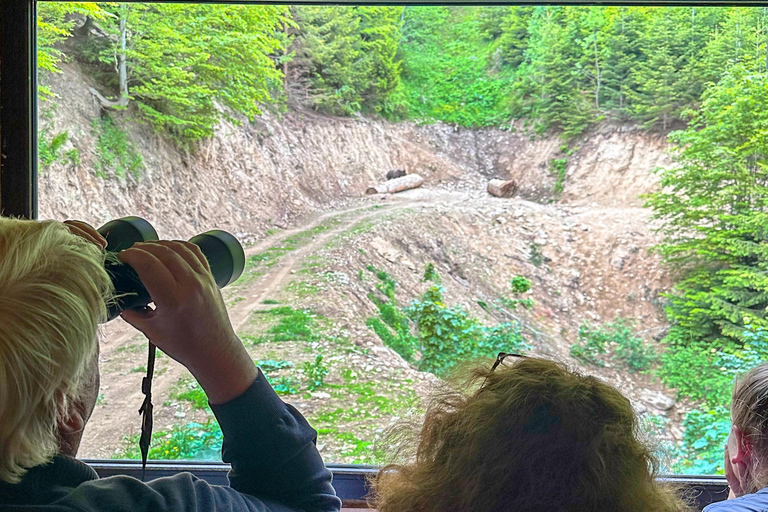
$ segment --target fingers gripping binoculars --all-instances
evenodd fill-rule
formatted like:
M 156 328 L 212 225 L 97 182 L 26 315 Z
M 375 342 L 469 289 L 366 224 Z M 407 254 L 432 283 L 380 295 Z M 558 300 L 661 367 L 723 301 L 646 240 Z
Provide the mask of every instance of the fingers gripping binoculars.
M 124 310 L 148 305 L 152 300 L 136 272 L 129 266 L 121 262 L 116 256 L 118 252 L 130 248 L 134 243 L 159 240 L 158 234 L 149 222 L 139 217 L 123 217 L 109 222 L 96 230 L 107 240 L 106 251 L 116 257 L 108 256 L 105 265 L 115 287 L 116 298 L 109 306 L 108 321 L 114 319 Z M 218 286 L 222 288 L 237 280 L 243 272 L 245 264 L 245 255 L 242 246 L 234 236 L 223 230 L 212 230 L 193 237 L 189 241 L 199 247 L 208 261 L 211 271 Z

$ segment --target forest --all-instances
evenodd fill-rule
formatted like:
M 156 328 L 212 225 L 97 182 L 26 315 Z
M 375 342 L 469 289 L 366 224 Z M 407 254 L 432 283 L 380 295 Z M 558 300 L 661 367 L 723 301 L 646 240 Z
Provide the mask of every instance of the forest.
M 662 227 L 663 240 L 656 248 L 674 273 L 676 286 L 665 298 L 669 327 L 660 364 L 651 371 L 680 395 L 701 405 L 687 416 L 684 447 L 677 454 L 680 471 L 708 473 L 718 469 L 723 438 L 729 429 L 727 408 L 733 376 L 768 356 L 768 55 L 768 10 L 764 8 L 622 7 L 450 7 L 384 6 L 314 7 L 40 2 L 38 22 L 41 111 L 58 101 L 45 82 L 64 60 L 77 59 L 95 79 L 104 114 L 95 126 L 105 145 L 120 146 L 120 155 L 100 172 L 141 173 L 141 162 L 111 123 L 108 112 L 132 108 L 160 134 L 188 152 L 214 133 L 220 121 L 245 122 L 267 109 L 278 113 L 299 107 L 334 116 L 378 116 L 391 121 L 442 122 L 469 128 L 484 127 L 560 134 L 565 147 L 592 125 L 608 122 L 630 124 L 669 135 L 677 166 L 659 171 L 660 191 L 644 198 Z M 41 133 L 40 153 L 43 164 L 67 156 L 58 154 L 67 133 Z

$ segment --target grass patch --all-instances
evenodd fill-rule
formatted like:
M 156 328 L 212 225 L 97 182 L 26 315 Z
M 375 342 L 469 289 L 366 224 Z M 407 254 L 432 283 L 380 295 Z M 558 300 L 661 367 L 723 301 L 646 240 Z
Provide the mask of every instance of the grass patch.
M 183 400 L 191 403 L 194 409 L 209 410 L 208 399 L 204 391 L 197 382 L 193 381 L 190 382 L 186 379 L 181 379 L 177 385 L 177 390 L 172 392 L 170 396 L 174 399 Z
M 266 342 L 301 341 L 314 341 L 319 337 L 312 331 L 316 324 L 317 315 L 312 314 L 311 310 L 298 310 L 288 306 L 282 306 L 262 311 L 253 311 L 254 315 L 266 316 L 277 318 L 277 322 L 267 329 L 266 333 L 260 336 L 242 335 L 241 339 L 247 340 L 251 344 L 258 344 Z
M 305 281 L 291 281 L 286 287 L 285 289 L 299 297 L 304 297 L 315 294 L 321 291 L 321 288 L 316 284 Z
M 266 300 L 262 301 L 262 304 L 269 305 L 276 305 L 280 303 L 276 300 L 270 299 L 264 299 Z
M 143 343 L 137 343 L 135 344 L 125 345 L 117 348 L 116 353 L 136 353 L 146 349 L 146 345 Z

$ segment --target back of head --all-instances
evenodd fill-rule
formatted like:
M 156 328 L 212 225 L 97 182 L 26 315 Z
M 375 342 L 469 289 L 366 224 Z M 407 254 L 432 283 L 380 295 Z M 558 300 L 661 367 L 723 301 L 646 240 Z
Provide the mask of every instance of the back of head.
M 739 428 L 751 443 L 754 456 L 750 458 L 751 467 L 748 468 L 749 478 L 745 492 L 752 493 L 768 486 L 768 363 L 764 363 L 757 366 L 735 382 L 731 404 L 732 423 Z
M 106 316 L 105 300 L 110 294 L 111 282 L 103 266 L 104 254 L 98 247 L 71 233 L 65 225 L 55 222 L 41 222 L 0 218 L 0 480 L 13 483 L 18 481 L 26 469 L 46 462 L 58 452 L 57 422 L 67 413 L 70 401 L 78 395 L 86 368 L 97 352 L 96 333 L 98 322 Z
M 629 401 L 615 389 L 593 377 L 580 376 L 553 362 L 524 357 L 514 364 L 491 371 L 483 367 L 474 372 L 474 382 L 484 382 L 474 393 L 449 392 L 442 395 L 429 406 L 421 433 L 415 462 L 383 469 L 374 485 L 374 503 L 380 512 L 466 512 L 537 511 L 609 512 L 686 510 L 687 506 L 668 490 L 658 486 L 654 478 L 656 463 L 650 451 L 636 436 L 636 420 Z

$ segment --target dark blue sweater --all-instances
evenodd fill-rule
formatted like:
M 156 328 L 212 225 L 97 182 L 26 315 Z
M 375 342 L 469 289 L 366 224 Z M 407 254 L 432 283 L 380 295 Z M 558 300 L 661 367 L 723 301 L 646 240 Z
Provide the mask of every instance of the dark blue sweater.
M 342 506 L 331 484 L 331 474 L 326 468 L 315 446 L 316 433 L 297 410 L 281 401 L 261 373 L 246 392 L 228 403 L 211 407 L 221 427 L 224 437 L 222 452 L 223 461 L 233 464 L 229 474 L 230 486 L 214 486 L 186 472 L 144 483 L 132 477 L 120 476 L 100 479 L 92 468 L 72 457 L 58 456 L 49 464 L 32 468 L 17 485 L 0 482 L 0 511 L 81 511 L 157 511 L 190 512 L 215 511 L 290 512 L 337 512 Z

